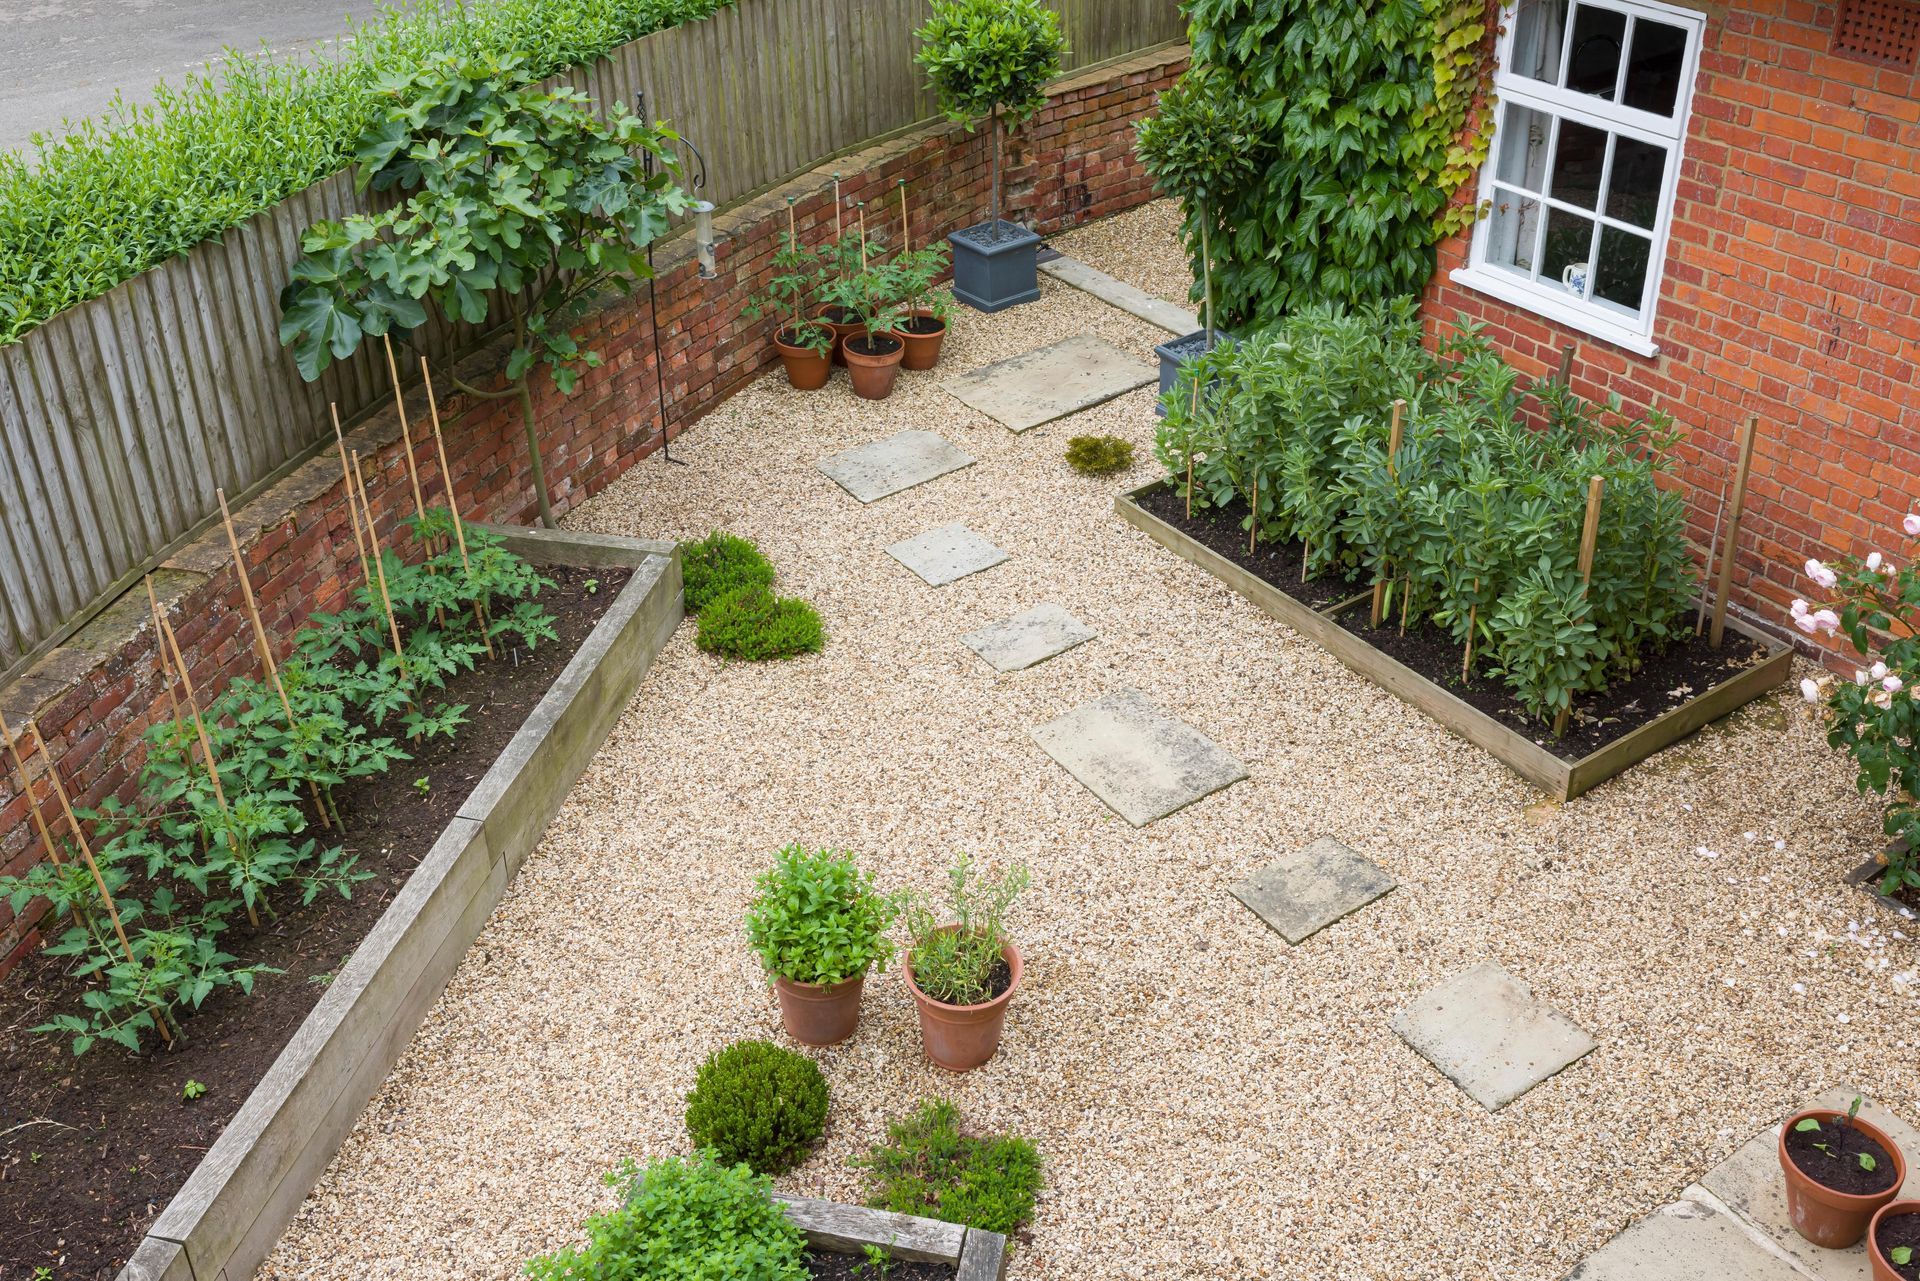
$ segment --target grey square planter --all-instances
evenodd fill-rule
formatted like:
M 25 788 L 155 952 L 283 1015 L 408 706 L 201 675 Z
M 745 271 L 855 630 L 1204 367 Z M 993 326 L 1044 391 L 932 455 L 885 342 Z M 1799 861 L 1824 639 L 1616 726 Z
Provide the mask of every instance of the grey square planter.
M 1036 251 L 1041 238 L 1030 230 L 1003 220 L 996 224 L 983 223 L 949 234 L 948 239 L 952 249 L 953 295 L 967 305 L 988 314 L 1038 299 Z
M 1160 361 L 1159 384 L 1159 399 L 1156 403 L 1155 411 L 1157 416 L 1164 417 L 1166 413 L 1164 397 L 1175 386 L 1181 366 L 1211 350 L 1215 346 L 1232 342 L 1232 335 L 1217 329 L 1212 331 L 1210 341 L 1208 330 L 1201 329 L 1158 345 L 1154 349 Z

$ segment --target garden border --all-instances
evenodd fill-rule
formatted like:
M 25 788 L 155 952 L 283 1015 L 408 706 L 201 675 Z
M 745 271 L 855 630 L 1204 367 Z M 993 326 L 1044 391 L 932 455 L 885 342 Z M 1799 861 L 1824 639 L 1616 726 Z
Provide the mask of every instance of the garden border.
M 1316 611 L 1146 511 L 1138 500 L 1170 484 L 1164 478 L 1115 497 L 1114 513 L 1164 547 L 1217 578 L 1264 611 L 1313 640 L 1349 667 L 1488 753 L 1559 801 L 1570 800 L 1788 681 L 1794 653 L 1792 648 L 1729 619 L 1731 632 L 1767 647 L 1767 658 L 1643 726 L 1575 761 L 1566 761 L 1341 627 L 1336 618 L 1371 594 L 1348 598 Z
M 1868 858 L 1845 878 L 1848 883 L 1898 918 L 1909 923 L 1920 922 L 1920 913 L 1879 890 L 1875 879 L 1887 869 L 1877 856 Z
M 519 869 L 683 616 L 680 559 L 673 543 L 570 532 L 477 525 L 501 536 L 509 549 L 538 564 L 633 568 L 634 574 L 487 772 L 185 1183 L 152 1224 L 117 1281 L 244 1281 L 269 1254 L 369 1101 L 380 1087 Z
M 789 1220 L 802 1230 L 812 1248 L 835 1253 L 859 1253 L 868 1245 L 881 1246 L 895 1259 L 952 1264 L 956 1270 L 955 1281 L 1003 1281 L 1009 1261 L 1005 1235 L 934 1219 L 816 1199 L 776 1196 Z

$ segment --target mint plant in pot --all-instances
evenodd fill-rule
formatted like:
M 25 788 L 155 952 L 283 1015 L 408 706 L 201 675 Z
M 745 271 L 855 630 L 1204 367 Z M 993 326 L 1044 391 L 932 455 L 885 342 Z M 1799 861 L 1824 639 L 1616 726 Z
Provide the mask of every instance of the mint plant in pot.
M 1847 1112 L 1817 1109 L 1797 1113 L 1782 1124 L 1777 1152 L 1783 1172 L 1790 1220 L 1801 1235 L 1814 1244 L 1829 1249 L 1847 1249 L 1860 1242 L 1876 1213 L 1895 1199 L 1907 1173 L 1904 1157 L 1887 1133 L 1858 1117 L 1862 1100 L 1856 1096 Z
M 859 871 L 849 851 L 811 850 L 795 843 L 781 850 L 758 882 L 759 893 L 745 918 L 749 942 L 761 959 L 777 992 L 785 1031 L 804 1044 L 824 1046 L 847 1040 L 857 1025 L 864 980 L 870 968 L 884 968 L 893 956 L 894 944 L 885 936 L 898 914 L 898 901 L 875 891 L 870 874 Z
M 968 305 L 988 313 L 1037 299 L 1036 249 L 1040 238 L 1029 229 L 1004 221 L 1001 206 L 1002 132 L 1029 119 L 1046 101 L 1046 85 L 1060 72 L 1060 57 L 1065 50 L 1058 15 L 1042 7 L 1038 0 L 934 0 L 931 20 L 915 34 L 921 46 L 915 57 L 937 94 L 944 114 L 972 130 L 985 121 L 992 142 L 989 220 L 949 235 L 954 255 L 954 295 Z
M 974 878 L 971 860 L 963 855 L 948 874 L 949 906 L 956 920 L 941 922 L 933 904 L 922 896 L 909 900 L 904 916 L 911 939 L 904 977 L 918 1008 L 924 1051 L 934 1065 L 960 1073 L 982 1065 L 996 1054 L 1003 1034 L 1007 1009 L 1023 975 L 1023 957 L 1005 933 L 1005 917 L 1013 902 L 1029 883 L 1025 868 L 1017 865 L 997 879 Z
M 834 332 L 827 324 L 812 314 L 817 296 L 826 277 L 827 266 L 822 253 L 799 244 L 791 230 L 771 261 L 774 272 L 765 289 L 750 297 L 742 313 L 750 320 L 772 315 L 777 323 L 773 340 L 791 385 L 798 390 L 816 390 L 824 385 L 831 375 Z

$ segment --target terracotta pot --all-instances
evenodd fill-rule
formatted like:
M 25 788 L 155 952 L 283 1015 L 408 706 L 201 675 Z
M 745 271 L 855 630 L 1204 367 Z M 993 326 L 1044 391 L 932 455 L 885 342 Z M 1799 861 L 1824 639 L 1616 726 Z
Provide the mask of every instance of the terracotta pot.
M 948 1005 L 928 997 L 915 983 L 910 958 L 902 967 L 904 979 L 917 1005 L 925 1056 L 938 1067 L 957 1073 L 981 1066 L 994 1056 L 1002 1039 L 1008 1006 L 1024 974 L 1021 951 L 1009 942 L 1001 952 L 1011 972 L 1008 989 L 988 1002 L 965 1006 Z M 943 933 L 958 927 L 942 926 Z
M 865 971 L 858 975 L 834 984 L 814 984 L 798 982 L 775 975 L 774 985 L 779 1002 L 783 1025 L 788 1034 L 801 1043 L 814 1046 L 828 1046 L 841 1043 L 852 1035 L 858 1023 Z
M 796 389 L 806 391 L 819 389 L 828 381 L 832 371 L 831 353 L 819 353 L 808 347 L 795 346 L 785 340 L 784 334 L 776 334 L 774 342 L 790 383 Z
M 905 351 L 905 344 L 892 334 L 875 335 L 875 343 L 890 345 L 890 350 L 878 355 L 868 355 L 856 349 L 856 339 L 849 339 L 844 354 L 855 394 L 870 400 L 884 400 L 893 389 Z M 865 340 L 863 329 L 857 339 Z
M 906 347 L 902 365 L 906 370 L 923 371 L 935 368 L 947 328 L 944 322 L 934 321 L 939 327 L 930 332 L 915 332 L 905 327 L 892 331 L 904 342 Z M 914 320 L 933 320 L 929 312 L 915 312 Z
M 847 338 L 863 331 L 863 327 L 857 318 L 842 320 L 834 317 L 846 316 L 850 318 L 853 314 L 835 305 L 822 308 L 815 317 L 833 331 L 832 365 L 845 367 L 844 345 Z
M 1881 1226 L 1886 1220 L 1904 1215 L 1920 1216 L 1920 1200 L 1907 1199 L 1893 1201 L 1882 1207 L 1871 1220 L 1867 1234 L 1873 1281 L 1908 1281 L 1909 1274 L 1896 1269 L 1879 1244 L 1878 1237 Z M 1920 1263 L 1920 1256 L 1915 1261 Z
M 1790 1222 L 1805 1239 L 1827 1249 L 1847 1249 L 1861 1242 L 1874 1215 L 1896 1198 L 1906 1176 L 1906 1159 L 1885 1131 L 1858 1117 L 1850 1123 L 1890 1153 L 1897 1173 L 1891 1187 L 1881 1194 L 1859 1195 L 1840 1192 L 1819 1183 L 1796 1166 L 1787 1150 L 1787 1137 L 1799 1122 L 1810 1117 L 1827 1124 L 1844 1118 L 1846 1113 L 1814 1108 L 1794 1114 L 1782 1124 L 1777 1144 L 1778 1158 L 1783 1170 Z

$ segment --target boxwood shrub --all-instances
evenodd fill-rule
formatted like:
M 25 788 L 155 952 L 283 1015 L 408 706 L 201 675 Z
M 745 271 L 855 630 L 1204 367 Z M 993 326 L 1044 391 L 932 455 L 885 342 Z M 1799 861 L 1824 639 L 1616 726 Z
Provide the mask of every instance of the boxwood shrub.
M 801 1162 L 823 1133 L 828 1104 L 828 1087 L 818 1067 L 811 1058 L 764 1041 L 749 1039 L 717 1050 L 697 1070 L 695 1087 L 688 1097 L 686 1126 L 695 1148 L 712 1150 L 726 1163 L 745 1163 L 758 1173 L 778 1176 Z

